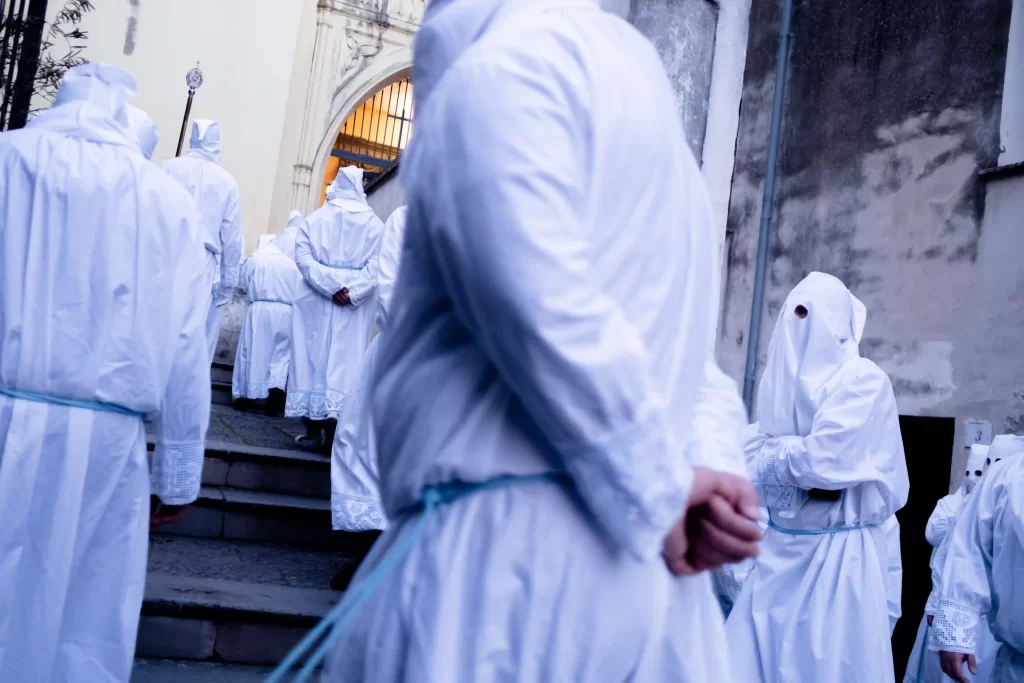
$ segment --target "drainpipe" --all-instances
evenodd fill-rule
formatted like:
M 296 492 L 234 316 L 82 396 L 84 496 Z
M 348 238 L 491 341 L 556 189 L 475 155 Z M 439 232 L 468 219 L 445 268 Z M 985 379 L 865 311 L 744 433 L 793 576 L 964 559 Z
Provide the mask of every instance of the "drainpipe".
M 747 341 L 747 353 L 744 377 L 743 397 L 749 415 L 752 415 L 755 383 L 763 314 L 769 242 L 770 241 L 778 156 L 788 64 L 793 0 L 783 0 L 781 32 L 778 51 L 766 175 L 763 195 L 750 326 Z

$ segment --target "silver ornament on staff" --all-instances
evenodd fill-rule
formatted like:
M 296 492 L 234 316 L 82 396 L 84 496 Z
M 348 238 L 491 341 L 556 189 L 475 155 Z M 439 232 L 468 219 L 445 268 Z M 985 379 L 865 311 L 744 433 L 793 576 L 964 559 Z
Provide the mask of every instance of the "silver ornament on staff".
M 203 75 L 199 67 L 199 61 L 196 66 L 188 71 L 186 75 L 186 83 L 188 87 L 188 97 L 182 124 L 177 145 L 176 157 L 181 155 L 182 150 L 194 96 L 198 88 L 202 86 L 203 82 Z

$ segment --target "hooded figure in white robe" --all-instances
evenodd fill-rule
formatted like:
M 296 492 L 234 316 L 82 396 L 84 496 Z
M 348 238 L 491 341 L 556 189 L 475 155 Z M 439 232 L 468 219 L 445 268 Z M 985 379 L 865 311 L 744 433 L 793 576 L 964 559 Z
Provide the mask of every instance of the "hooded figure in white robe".
M 734 381 L 723 372 L 712 359 L 705 364 L 705 380 L 698 393 L 696 410 L 689 442 L 687 446 L 687 457 L 692 465 L 705 467 L 743 477 L 747 475 L 742 446 L 747 425 L 747 413 Z M 725 565 L 711 572 L 713 587 L 724 617 L 728 616 L 746 578 L 752 569 L 755 560 L 750 559 L 739 563 Z M 712 310 L 718 311 L 718 305 L 713 305 Z
M 900 533 L 900 523 L 894 514 L 883 525 L 887 546 L 887 558 L 886 591 L 889 622 L 889 633 L 891 637 L 902 614 L 902 582 L 903 576 Z
M 323 420 L 337 418 L 344 398 L 355 385 L 361 363 L 371 340 L 377 287 L 378 253 L 384 225 L 366 202 L 362 169 L 345 166 L 328 189 L 327 202 L 300 225 L 296 238 L 295 261 L 306 282 L 293 307 L 293 348 L 286 409 L 286 416 Z M 347 304 L 334 300 L 342 290 L 347 294 Z
M 135 79 L 120 69 L 93 62 L 67 71 L 53 107 L 34 118 L 25 129 L 0 134 L 0 521 L 0 681 L 23 683 L 126 683 L 130 676 L 145 578 L 151 492 L 168 505 L 186 505 L 198 497 L 210 403 L 210 375 L 203 327 L 208 297 L 204 292 L 198 215 L 184 190 L 145 158 L 123 124 L 122 106 L 136 91 Z M 148 461 L 142 414 L 153 418 L 157 447 Z
M 358 532 L 384 529 L 387 522 L 380 499 L 376 441 L 371 422 L 370 409 L 373 381 L 380 338 L 385 332 L 388 320 L 388 312 L 397 276 L 408 207 L 401 207 L 392 213 L 385 225 L 380 247 L 376 325 L 380 333 L 372 341 L 363 361 L 355 387 L 344 401 L 332 449 L 331 476 L 332 529 Z
M 379 350 L 372 409 L 387 527 L 354 579 L 352 591 L 413 533 L 423 532 L 406 557 L 393 563 L 327 661 L 324 680 L 387 683 L 486 681 L 492 683 L 671 681 L 687 683 L 731 680 L 722 616 L 707 574 L 673 577 L 661 556 L 664 540 L 687 507 L 694 475 L 686 454 L 709 349 L 719 277 L 712 217 L 703 181 L 683 134 L 675 97 L 658 52 L 629 24 L 599 9 L 596 0 L 431 0 L 417 38 L 413 70 L 418 128 L 402 159 L 409 209 L 400 273 Z M 492 483 L 433 512 L 422 526 L 416 503 L 433 484 Z M 537 478 L 553 470 L 567 472 L 571 484 Z M 623 175 L 641 157 L 646 173 Z
M 928 646 L 932 633 L 932 624 L 941 592 L 942 571 L 954 527 L 966 498 L 976 487 L 988 467 L 989 446 L 974 443 L 971 447 L 966 471 L 961 484 L 955 492 L 940 499 L 928 520 L 925 532 L 926 539 L 934 548 L 930 562 L 932 589 L 927 599 L 915 643 L 909 658 L 903 683 L 948 683 L 949 679 L 942 673 L 937 654 L 928 650 Z M 978 663 L 989 668 L 996 649 L 993 639 L 985 623 L 978 623 L 979 634 L 978 642 L 983 644 L 978 653 Z M 974 675 L 971 680 L 978 682 L 988 680 Z
M 988 454 L 991 464 L 980 483 L 965 500 L 962 511 L 951 534 L 946 557 L 942 564 L 941 593 L 936 601 L 936 612 L 929 650 L 957 654 L 957 659 L 970 655 L 981 656 L 979 637 L 985 634 L 978 626 L 985 619 L 999 647 L 989 671 L 978 670 L 992 683 L 1024 683 L 1024 436 L 1001 435 L 994 439 Z M 968 671 L 968 664 L 961 664 L 964 672 Z
M 244 265 L 240 274 L 240 286 L 246 293 L 250 303 L 240 334 L 233 371 L 232 390 L 234 399 L 262 400 L 269 398 L 272 388 L 282 392 L 286 389 L 291 350 L 292 306 L 303 285 L 302 276 L 294 262 L 294 257 L 282 251 L 278 246 L 294 245 L 294 237 L 288 237 L 288 231 L 297 232 L 302 221 L 302 215 L 293 211 L 285 235 L 260 237 L 260 245 Z
M 124 121 L 131 133 L 131 137 L 136 140 L 140 151 L 147 159 L 151 159 L 159 140 L 159 130 L 154 121 L 142 110 L 127 103 L 122 110 Z
M 761 545 L 761 552 L 729 618 L 728 632 L 737 681 L 748 683 L 884 683 L 894 680 L 887 609 L 889 553 L 884 525 L 907 500 L 909 484 L 894 394 L 888 376 L 872 362 L 860 357 L 858 347 L 865 321 L 866 309 L 837 278 L 813 272 L 790 293 L 779 313 L 757 399 L 758 433 L 746 445 L 749 473 L 762 488 L 769 513 L 769 526 Z
M 162 169 L 186 188 L 199 210 L 203 227 L 203 244 L 213 257 L 206 264 L 212 292 L 212 305 L 207 315 L 206 330 L 210 363 L 214 360 L 224 308 L 232 299 L 234 291 L 238 285 L 238 277 L 244 249 L 239 205 L 240 199 L 239 187 L 235 179 L 222 165 L 220 128 L 218 123 L 208 120 L 197 120 L 193 123 L 190 141 L 190 150 L 186 155 L 168 160 L 161 164 Z

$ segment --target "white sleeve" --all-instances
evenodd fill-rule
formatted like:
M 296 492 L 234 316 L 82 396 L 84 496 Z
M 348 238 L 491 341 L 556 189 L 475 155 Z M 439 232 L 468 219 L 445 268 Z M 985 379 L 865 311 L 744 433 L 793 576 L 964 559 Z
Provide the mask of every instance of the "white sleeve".
M 709 359 L 705 365 L 703 382 L 698 392 L 696 410 L 687 451 L 691 466 L 702 466 L 743 477 L 747 476 L 741 437 L 746 427 L 746 412 L 734 381 L 725 374 L 714 361 Z
M 238 285 L 239 289 L 243 290 L 252 301 L 253 296 L 250 290 L 251 282 L 251 278 L 253 273 L 254 259 L 252 256 L 244 261 L 239 271 L 239 280 Z
M 937 503 L 927 522 L 925 533 L 926 539 L 933 548 L 937 548 L 942 542 L 948 532 L 953 525 L 962 503 L 962 496 L 959 491 L 943 497 Z
M 996 495 L 1000 486 L 991 469 L 978 486 L 965 499 L 964 504 L 948 539 L 948 550 L 942 564 L 941 593 L 938 600 L 934 624 L 934 633 L 931 650 L 974 654 L 976 646 L 976 627 L 979 620 L 991 610 L 991 596 L 988 571 L 993 555 L 993 525 Z
M 750 454 L 757 483 L 810 489 L 839 490 L 870 482 L 879 484 L 886 490 L 894 486 L 893 471 L 899 466 L 905 474 L 905 458 L 899 436 L 898 419 L 891 387 L 885 375 L 879 372 L 860 376 L 842 386 L 826 399 L 815 416 L 809 436 L 786 436 L 761 440 L 757 453 Z M 877 430 L 893 431 L 892 438 L 877 440 Z M 879 443 L 892 452 L 870 453 L 877 448 Z M 865 457 L 868 452 L 876 457 Z
M 669 428 L 663 401 L 654 387 L 647 351 L 640 335 L 615 301 L 593 282 L 591 228 L 585 216 L 587 173 L 586 105 L 576 99 L 585 87 L 571 78 L 548 78 L 542 68 L 511 68 L 479 59 L 449 73 L 440 125 L 421 141 L 426 155 L 454 171 L 439 173 L 435 195 L 429 202 L 413 197 L 411 213 L 428 206 L 437 212 L 426 219 L 428 243 L 457 314 L 560 459 L 590 511 L 615 544 L 641 559 L 659 555 L 666 534 L 683 513 L 694 476 Z M 685 354 L 687 339 L 677 340 Z
M 241 224 L 238 190 L 236 186 L 229 194 L 224 216 L 221 222 L 220 235 L 222 251 L 220 288 L 222 292 L 231 293 L 239 284 L 239 270 L 243 258 L 244 246 Z
M 377 288 L 379 264 L 379 251 L 375 251 L 369 261 L 347 285 L 349 299 L 353 307 L 358 307 L 370 300 Z
M 887 565 L 886 590 L 889 620 L 890 637 L 893 633 L 896 625 L 902 614 L 902 585 L 903 573 L 901 551 L 900 525 L 894 514 L 882 525 L 886 535 L 888 561 Z
M 161 411 L 153 420 L 156 442 L 151 462 L 151 491 L 167 505 L 182 505 L 192 503 L 199 495 L 204 457 L 205 439 L 209 421 L 211 395 L 209 351 L 205 332 L 206 308 L 210 295 L 204 266 L 205 248 L 186 237 L 176 268 L 174 290 L 170 294 L 176 314 L 173 319 L 182 321 L 173 344 L 173 359 Z M 180 235 L 198 232 L 198 221 L 194 227 L 183 226 Z
M 378 311 L 383 324 L 387 324 L 391 300 L 397 280 L 401 250 L 403 245 L 404 229 L 407 211 L 404 207 L 395 211 L 389 219 L 385 227 L 379 254 L 378 287 Z
M 313 255 L 310 241 L 308 224 L 303 220 L 296 235 L 295 260 L 298 268 L 309 285 L 324 297 L 331 298 L 339 291 L 346 286 L 340 271 L 326 267 L 316 261 Z

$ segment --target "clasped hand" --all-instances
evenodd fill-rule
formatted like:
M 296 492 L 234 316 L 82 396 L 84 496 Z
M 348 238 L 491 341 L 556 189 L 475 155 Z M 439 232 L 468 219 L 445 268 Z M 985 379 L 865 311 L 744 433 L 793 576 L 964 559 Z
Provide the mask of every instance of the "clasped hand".
M 693 487 L 683 515 L 665 539 L 662 553 L 668 569 L 675 575 L 692 575 L 757 556 L 761 531 L 756 525 L 760 512 L 758 495 L 750 483 L 743 478 L 699 467 L 694 469 Z

